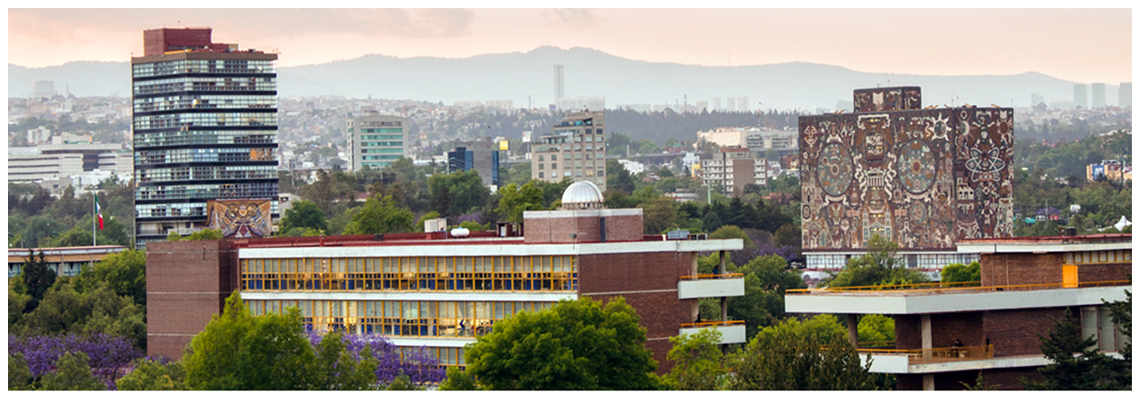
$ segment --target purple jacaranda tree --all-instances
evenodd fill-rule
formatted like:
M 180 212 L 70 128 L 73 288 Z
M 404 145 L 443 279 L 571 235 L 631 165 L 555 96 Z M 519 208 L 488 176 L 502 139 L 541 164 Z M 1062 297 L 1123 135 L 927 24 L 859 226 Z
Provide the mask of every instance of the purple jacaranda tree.
M 356 361 L 360 360 L 359 352 L 367 345 L 378 362 L 376 374 L 378 382 L 384 385 L 388 385 L 400 375 L 407 375 L 412 384 L 419 386 L 431 386 L 436 385 L 446 378 L 446 368 L 439 365 L 438 360 L 426 354 L 425 349 L 417 349 L 405 352 L 401 361 L 400 351 L 390 340 L 383 336 L 372 334 L 344 334 L 342 339 L 346 346 L 346 351 L 350 353 Z M 307 334 L 311 343 L 315 348 L 325 336 L 309 330 Z
M 99 334 L 80 335 L 74 334 L 51 336 L 36 336 L 20 337 L 9 335 L 8 349 L 10 355 L 19 353 L 23 355 L 33 376 L 38 378 L 54 370 L 58 359 L 68 352 L 82 352 L 88 355 L 90 367 L 93 375 L 99 377 L 110 389 L 114 389 L 114 381 L 127 372 L 131 361 L 143 356 L 143 352 L 134 346 L 129 338 Z

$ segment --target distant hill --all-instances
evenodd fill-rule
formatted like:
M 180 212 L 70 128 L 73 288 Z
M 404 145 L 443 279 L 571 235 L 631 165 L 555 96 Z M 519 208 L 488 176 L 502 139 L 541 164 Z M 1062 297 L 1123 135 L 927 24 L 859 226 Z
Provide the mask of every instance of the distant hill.
M 806 63 L 791 63 L 729 67 L 713 67 L 636 61 L 585 48 L 562 49 L 546 46 L 524 53 L 491 54 L 459 59 L 427 57 L 401 58 L 370 54 L 355 59 L 279 69 L 279 95 L 284 96 L 338 95 L 451 103 L 456 101 L 487 100 L 513 100 L 515 107 L 526 107 L 529 95 L 535 107 L 544 107 L 553 101 L 553 64 L 563 64 L 565 92 L 568 97 L 605 96 L 608 109 L 623 104 L 673 104 L 687 100 L 691 104 L 720 97 L 724 106 L 728 97 L 749 96 L 750 109 L 834 109 L 839 101 L 851 101 L 853 88 L 913 85 L 922 86 L 925 104 L 959 104 L 1028 106 L 1032 92 L 1042 94 L 1047 102 L 1071 100 L 1073 83 L 1033 72 L 1004 76 L 932 76 L 857 72 L 843 67 Z M 129 62 L 71 62 L 58 67 L 28 68 L 9 64 L 9 96 L 29 96 L 34 80 L 53 80 L 60 93 L 68 87 L 76 96 L 129 95 Z M 1107 94 L 1111 105 L 1117 87 L 1110 86 Z

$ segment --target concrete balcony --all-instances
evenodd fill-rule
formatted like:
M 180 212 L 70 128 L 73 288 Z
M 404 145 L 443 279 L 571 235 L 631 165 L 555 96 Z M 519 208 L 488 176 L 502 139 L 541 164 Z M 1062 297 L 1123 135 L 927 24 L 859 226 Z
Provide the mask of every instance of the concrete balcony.
M 688 324 L 683 324 L 678 334 L 688 334 L 692 335 L 697 333 L 703 329 L 709 329 L 721 332 L 721 340 L 718 344 L 725 344 L 746 343 L 745 326 L 743 321 L 713 321 Z
M 744 279 L 742 274 L 711 274 L 707 275 L 683 276 L 678 285 L 679 299 L 715 298 L 718 297 L 735 297 L 744 295 Z

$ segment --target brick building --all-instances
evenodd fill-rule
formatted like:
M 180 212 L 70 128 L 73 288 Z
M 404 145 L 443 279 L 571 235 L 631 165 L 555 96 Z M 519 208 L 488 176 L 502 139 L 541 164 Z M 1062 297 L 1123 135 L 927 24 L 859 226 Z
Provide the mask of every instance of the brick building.
M 907 390 L 962 390 L 961 382 L 973 384 L 980 370 L 985 372 L 986 383 L 1006 390 L 1022 388 L 1018 377 L 1041 380 L 1036 369 L 1050 363 L 1041 353 L 1038 335 L 1045 335 L 1067 307 L 1080 320 L 1084 337 L 1095 336 L 1102 352 L 1115 355 L 1125 339 L 1109 316 L 1103 301 L 1124 301 L 1126 290 L 1131 291 L 1131 234 L 1102 234 L 1098 235 L 963 240 L 958 242 L 958 251 L 980 254 L 981 281 L 968 286 L 884 287 L 879 290 L 858 290 L 831 289 L 788 291 L 785 310 L 790 313 L 826 313 L 847 314 L 849 337 L 856 343 L 854 328 L 857 314 L 882 314 L 894 317 L 896 342 L 884 349 L 857 345 L 862 357 L 872 356 L 872 372 L 897 374 L 898 389 Z
M 463 365 L 463 347 L 489 331 L 495 322 L 518 312 L 547 309 L 560 300 L 584 297 L 606 301 L 620 295 L 639 313 L 641 326 L 647 329 L 647 343 L 664 372 L 670 369 L 664 357 L 671 347 L 668 338 L 709 326 L 723 333 L 723 343 L 744 343 L 743 321 L 726 321 L 726 316 L 699 316 L 703 323 L 697 324 L 699 298 L 743 296 L 743 278 L 736 275 L 697 275 L 697 258 L 701 252 L 740 250 L 742 240 L 667 240 L 659 235 L 643 235 L 641 209 L 602 209 L 601 191 L 589 181 L 572 184 L 563 195 L 562 209 L 553 211 L 528 211 L 524 213 L 525 236 L 512 233 L 523 230 L 504 227 L 497 232 L 471 232 L 460 238 L 441 232 L 401 234 L 182 242 L 154 242 L 148 250 L 148 352 L 178 359 L 184 346 L 221 310 L 225 298 L 237 289 L 254 315 L 299 307 L 309 328 L 322 332 L 333 330 L 387 335 L 403 352 L 423 348 L 445 365 Z
M 973 262 L 977 255 L 955 252 L 955 242 L 964 239 L 1009 237 L 1014 229 L 1012 171 L 1014 110 L 1010 108 L 964 106 L 952 108 L 923 108 L 919 87 L 892 87 L 854 90 L 854 113 L 805 116 L 799 118 L 803 250 L 809 269 L 842 269 L 847 259 L 864 253 L 867 244 L 875 234 L 897 243 L 907 266 L 935 274 L 946 264 Z

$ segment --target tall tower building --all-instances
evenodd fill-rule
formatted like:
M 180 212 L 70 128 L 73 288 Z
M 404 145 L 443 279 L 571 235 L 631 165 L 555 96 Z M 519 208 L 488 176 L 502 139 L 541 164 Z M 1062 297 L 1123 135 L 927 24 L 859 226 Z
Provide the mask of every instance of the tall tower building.
M 1119 87 L 1119 102 L 1118 104 L 1120 108 L 1129 107 L 1132 105 L 1132 95 L 1131 91 L 1132 87 L 1132 82 L 1122 82 Z
M 553 70 L 554 74 L 553 78 L 554 90 L 554 103 L 557 104 L 565 97 L 564 89 L 563 66 L 561 65 L 555 65 Z
M 744 96 L 740 98 L 739 107 L 741 112 L 748 112 L 750 111 L 749 106 L 749 100 L 748 96 Z
M 553 128 L 553 133 L 537 139 L 532 146 L 531 162 L 532 178 L 548 182 L 559 182 L 568 177 L 576 182 L 587 181 L 594 183 L 603 193 L 606 187 L 605 160 L 606 152 L 604 130 L 604 112 L 587 111 L 570 113 Z
M 719 97 L 714 97 L 713 99 L 712 106 L 712 110 L 717 111 L 724 111 L 721 107 L 721 102 Z
M 1074 107 L 1078 107 L 1086 109 L 1088 108 L 1088 85 L 1084 84 L 1074 84 Z
M 727 111 L 730 112 L 735 112 L 737 111 L 735 101 L 736 103 L 736 98 L 734 97 L 729 97 L 726 99 L 727 105 Z
M 184 235 L 209 227 L 221 230 L 224 236 L 237 238 L 269 236 L 277 213 L 278 180 L 276 151 L 277 147 L 276 55 L 250 49 L 239 51 L 236 44 L 212 43 L 210 28 L 163 28 L 144 31 L 144 56 L 132 58 L 134 171 L 135 179 L 136 244 L 142 248 L 149 241 L 164 240 L 171 231 Z
M 372 169 L 380 169 L 396 161 L 399 157 L 409 155 L 410 141 L 407 135 L 407 118 L 397 116 L 381 115 L 374 111 L 365 111 L 363 116 L 348 121 L 348 153 L 350 157 L 350 171 L 360 171 L 366 166 Z
M 1106 105 L 1106 89 L 1104 83 L 1092 83 L 1091 86 L 1091 96 L 1092 108 L 1104 108 Z

